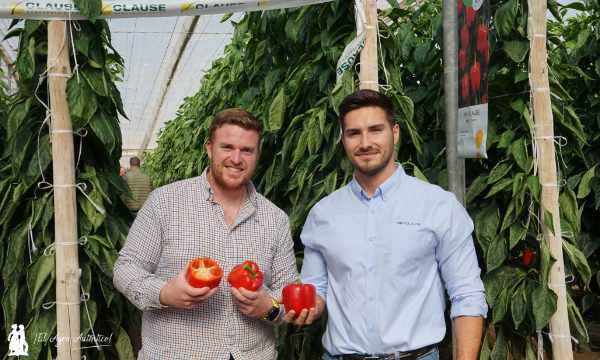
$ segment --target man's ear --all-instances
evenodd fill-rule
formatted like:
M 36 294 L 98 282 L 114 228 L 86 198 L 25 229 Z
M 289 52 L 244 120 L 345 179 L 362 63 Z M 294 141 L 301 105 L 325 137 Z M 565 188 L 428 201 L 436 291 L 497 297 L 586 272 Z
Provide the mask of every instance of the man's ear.
M 204 146 L 209 160 L 212 160 L 212 148 L 213 144 L 211 140 L 208 140 L 205 144 Z
M 399 124 L 394 124 L 392 129 L 393 133 L 394 145 L 397 145 L 399 141 L 400 135 L 400 129 Z

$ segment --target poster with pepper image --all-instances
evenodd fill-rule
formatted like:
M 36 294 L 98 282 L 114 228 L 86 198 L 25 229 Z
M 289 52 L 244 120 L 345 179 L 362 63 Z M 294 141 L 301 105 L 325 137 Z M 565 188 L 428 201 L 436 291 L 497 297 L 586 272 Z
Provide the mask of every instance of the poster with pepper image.
M 463 158 L 487 158 L 486 147 L 488 124 L 488 78 L 487 73 L 489 62 L 489 42 L 490 0 L 457 0 L 458 12 L 459 40 L 458 60 L 459 80 L 459 104 L 457 134 L 458 138 L 458 155 Z

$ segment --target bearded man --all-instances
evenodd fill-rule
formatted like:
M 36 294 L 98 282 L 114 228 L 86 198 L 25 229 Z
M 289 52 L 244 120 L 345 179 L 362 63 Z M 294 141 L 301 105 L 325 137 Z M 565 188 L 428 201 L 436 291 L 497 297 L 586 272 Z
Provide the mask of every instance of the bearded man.
M 135 306 L 143 311 L 142 328 L 142 346 L 138 359 L 168 360 L 270 360 L 276 358 L 274 324 L 280 316 L 279 300 L 283 286 L 298 279 L 288 218 L 285 213 L 257 192 L 251 181 L 259 156 L 261 124 L 253 115 L 241 109 L 227 109 L 217 114 L 211 124 L 206 150 L 211 163 L 201 176 L 176 182 L 154 190 L 137 216 L 114 268 L 114 284 Z M 264 286 L 256 291 L 232 288 L 225 280 L 216 288 L 193 288 L 186 280 L 187 262 L 196 257 L 208 257 L 214 259 L 224 270 L 224 279 L 234 266 L 248 259 L 256 262 L 264 274 Z
M 437 344 L 444 338 L 446 329 L 444 317 L 445 303 L 444 286 L 449 296 L 456 343 L 454 360 L 477 360 L 482 333 L 483 318 L 488 312 L 472 237 L 473 223 L 465 210 L 452 193 L 408 175 L 394 158 L 394 148 L 398 144 L 400 129 L 394 118 L 393 103 L 385 95 L 369 90 L 362 90 L 345 98 L 339 108 L 343 147 L 354 168 L 354 176 L 350 183 L 321 200 L 311 209 L 300 237 L 305 247 L 301 280 L 316 285 L 318 295 L 316 307 L 298 314 L 289 310 L 284 319 L 299 325 L 310 324 L 328 308 L 327 329 L 323 338 L 326 360 L 367 359 L 438 360 Z

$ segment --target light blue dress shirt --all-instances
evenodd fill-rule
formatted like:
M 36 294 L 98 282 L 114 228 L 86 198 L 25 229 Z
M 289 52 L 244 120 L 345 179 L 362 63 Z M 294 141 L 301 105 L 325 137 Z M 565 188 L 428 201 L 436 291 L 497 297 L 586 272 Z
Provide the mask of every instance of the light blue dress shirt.
M 445 334 L 444 312 L 445 308 L 444 284 L 451 301 L 451 316 L 487 316 L 487 306 L 472 238 L 473 223 L 465 210 L 452 193 L 407 175 L 399 164 L 395 173 L 380 186 L 371 199 L 355 180 L 320 201 L 311 209 L 301 234 L 301 239 L 305 247 L 301 276 L 303 282 L 315 284 L 318 294 L 326 300 L 329 317 L 323 340 L 324 347 L 332 355 L 356 353 L 379 354 L 413 350 L 442 341 Z

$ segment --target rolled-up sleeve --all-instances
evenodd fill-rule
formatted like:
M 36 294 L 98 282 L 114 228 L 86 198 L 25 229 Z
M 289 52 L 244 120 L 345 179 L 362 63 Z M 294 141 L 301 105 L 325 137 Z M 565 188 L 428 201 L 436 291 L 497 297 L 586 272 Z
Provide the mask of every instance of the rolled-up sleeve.
M 323 256 L 316 246 L 318 231 L 316 223 L 316 211 L 314 208 L 310 212 L 305 223 L 300 236 L 302 242 L 304 246 L 304 255 L 301 273 L 301 278 L 303 283 L 308 283 L 312 284 L 316 287 L 317 293 L 321 298 L 326 299 L 328 283 L 327 268 L 325 260 Z
M 113 282 L 116 289 L 122 293 L 131 303 L 141 310 L 157 309 L 166 307 L 159 302 L 160 291 L 167 281 L 154 274 L 158 265 L 162 249 L 162 230 L 160 220 L 156 208 L 156 194 L 153 193 L 138 214 L 129 232 L 127 240 L 114 266 Z
M 451 302 L 451 308 L 450 317 L 453 319 L 459 316 L 487 316 L 488 308 L 485 298 L 484 286 L 480 276 L 481 272 L 475 251 L 472 235 L 473 223 L 465 209 L 452 194 L 447 200 L 437 209 L 438 213 L 435 218 L 438 219 L 437 230 L 438 243 L 436 249 L 436 256 L 442 277 Z

